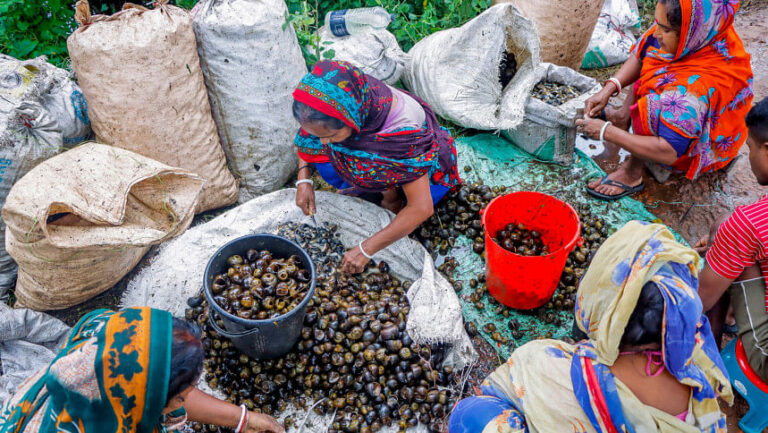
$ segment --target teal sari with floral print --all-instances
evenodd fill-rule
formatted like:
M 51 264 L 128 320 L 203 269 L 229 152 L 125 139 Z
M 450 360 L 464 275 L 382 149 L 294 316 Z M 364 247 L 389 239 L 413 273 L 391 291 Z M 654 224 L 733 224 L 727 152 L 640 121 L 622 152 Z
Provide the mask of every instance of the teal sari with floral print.
M 56 432 L 79 433 L 148 433 L 165 431 L 161 421 L 166 402 L 170 372 L 172 317 L 168 312 L 144 307 L 126 309 L 119 312 L 97 310 L 83 317 L 72 330 L 66 344 L 49 366 L 25 382 L 0 411 L 0 433 L 52 433 Z

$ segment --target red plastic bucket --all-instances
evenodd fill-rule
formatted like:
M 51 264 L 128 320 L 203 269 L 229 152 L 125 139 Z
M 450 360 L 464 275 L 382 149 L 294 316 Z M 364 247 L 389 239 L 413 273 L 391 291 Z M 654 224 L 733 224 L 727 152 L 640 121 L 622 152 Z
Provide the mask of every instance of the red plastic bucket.
M 489 293 L 497 300 L 507 306 L 518 309 L 531 309 L 541 306 L 551 299 L 564 268 L 568 255 L 577 244 L 581 244 L 579 217 L 575 210 L 568 204 L 546 194 L 525 191 L 507 194 L 496 198 L 483 210 L 482 223 L 485 228 L 486 280 Z M 493 240 L 494 235 L 509 223 L 523 224 L 530 230 L 539 231 L 542 235 L 542 240 L 551 253 L 543 256 L 523 256 L 505 250 Z

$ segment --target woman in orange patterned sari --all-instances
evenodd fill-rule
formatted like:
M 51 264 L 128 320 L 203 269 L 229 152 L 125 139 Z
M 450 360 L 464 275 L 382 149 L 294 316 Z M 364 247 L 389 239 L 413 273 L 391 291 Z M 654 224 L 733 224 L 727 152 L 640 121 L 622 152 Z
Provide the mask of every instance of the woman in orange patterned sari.
M 49 366 L 24 382 L 0 411 L 0 433 L 159 433 L 177 429 L 187 420 L 236 428 L 241 423 L 239 431 L 248 433 L 265 432 L 284 433 L 284 429 L 270 416 L 253 413 L 205 394 L 194 387 L 202 371 L 203 353 L 197 326 L 172 317 L 168 312 L 142 307 L 117 311 L 97 310 L 83 317 L 73 328 L 65 345 Z
M 656 22 L 638 41 L 631 56 L 614 77 L 608 80 L 602 90 L 586 101 L 585 119 L 577 121 L 578 128 L 593 139 L 604 138 L 632 154 L 616 171 L 603 178 L 589 182 L 587 192 L 607 201 L 642 191 L 644 166 L 646 162 L 656 163 L 671 171 L 681 173 L 692 180 L 701 174 L 728 166 L 738 153 L 747 136 L 744 118 L 752 102 L 750 57 L 733 27 L 734 16 L 739 6 L 738 0 L 659 0 L 656 7 Z M 622 108 L 615 110 L 606 107 L 611 96 L 630 84 L 634 87 Z M 627 132 L 631 124 L 634 133 Z

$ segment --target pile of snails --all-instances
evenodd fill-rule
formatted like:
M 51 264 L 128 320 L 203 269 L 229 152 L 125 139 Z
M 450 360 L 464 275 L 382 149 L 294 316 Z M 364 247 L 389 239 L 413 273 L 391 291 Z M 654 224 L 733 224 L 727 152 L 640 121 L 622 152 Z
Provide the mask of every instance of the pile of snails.
M 406 321 L 410 306 L 405 295 L 410 283 L 391 275 L 387 262 L 371 263 L 361 275 L 347 275 L 338 270 L 343 246 L 336 235 L 336 226 L 324 225 L 318 228 L 290 223 L 280 226 L 278 233 L 304 246 L 317 266 L 317 277 L 314 297 L 309 302 L 299 342 L 288 354 L 273 360 L 254 360 L 241 353 L 209 327 L 207 307 L 196 298 L 192 300 L 186 317 L 193 317 L 203 328 L 203 344 L 206 352 L 205 379 L 212 388 L 222 391 L 232 403 L 246 405 L 249 409 L 268 414 L 276 414 L 285 410 L 289 404 L 301 409 L 311 409 L 320 414 L 334 414 L 328 433 L 372 433 L 387 425 L 405 429 L 423 423 L 431 432 L 441 431 L 448 413 L 459 395 L 453 390 L 459 381 L 458 375 L 448 366 L 442 366 L 443 347 L 416 344 L 406 332 Z M 219 431 L 215 426 L 195 426 L 200 431 Z M 288 417 L 284 422 L 287 427 L 297 424 L 297 420 Z
M 582 94 L 582 92 L 577 88 L 573 86 L 552 82 L 539 82 L 534 88 L 530 95 L 550 105 L 558 106 Z
M 418 228 L 414 232 L 415 237 L 421 242 L 424 247 L 434 255 L 438 253 L 444 256 L 453 247 L 457 237 L 462 234 L 473 241 L 473 250 L 480 255 L 485 250 L 484 237 L 484 230 L 481 223 L 480 210 L 496 197 L 505 193 L 507 188 L 503 186 L 490 186 L 477 182 L 470 184 L 463 184 L 458 191 L 451 192 L 436 205 L 434 214 Z
M 273 258 L 269 251 L 249 249 L 242 255 L 233 255 L 227 258 L 228 268 L 226 272 L 215 276 L 211 286 L 214 301 L 227 312 L 244 319 L 264 320 L 285 314 L 296 308 L 306 295 L 310 287 L 310 272 L 302 268 L 300 260 L 296 255 L 285 259 Z
M 526 256 L 538 256 L 550 254 L 548 248 L 543 242 L 540 231 L 526 229 L 525 225 L 521 223 L 516 224 L 510 223 L 496 233 L 492 240 L 504 249 L 513 253 Z

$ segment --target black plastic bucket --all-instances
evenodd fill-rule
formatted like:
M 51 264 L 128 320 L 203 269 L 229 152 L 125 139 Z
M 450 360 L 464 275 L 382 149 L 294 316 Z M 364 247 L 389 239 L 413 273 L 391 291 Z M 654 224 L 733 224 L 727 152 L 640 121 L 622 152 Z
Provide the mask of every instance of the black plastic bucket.
M 283 355 L 290 351 L 299 338 L 303 323 L 308 302 L 313 296 L 315 288 L 315 267 L 309 256 L 299 245 L 285 238 L 269 234 L 254 234 L 241 237 L 227 243 L 218 250 L 209 261 L 204 274 L 204 291 L 211 313 L 216 312 L 224 325 L 224 330 L 213 319 L 213 314 L 209 314 L 209 323 L 216 332 L 229 339 L 239 350 L 255 359 L 272 359 Z M 225 311 L 214 301 L 211 286 L 215 276 L 227 272 L 227 258 L 235 254 L 242 255 L 250 248 L 258 250 L 269 250 L 274 258 L 287 258 L 293 254 L 300 258 L 300 266 L 310 272 L 311 282 L 305 297 L 296 308 L 281 316 L 264 320 L 253 320 L 240 318 Z

